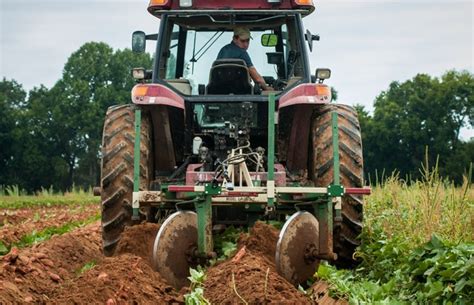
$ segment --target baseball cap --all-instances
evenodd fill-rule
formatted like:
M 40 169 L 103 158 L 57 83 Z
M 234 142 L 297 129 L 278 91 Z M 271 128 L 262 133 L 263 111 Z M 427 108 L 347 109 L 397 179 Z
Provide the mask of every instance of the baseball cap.
M 252 38 L 250 32 L 248 28 L 244 27 L 236 27 L 234 30 L 234 35 L 236 35 L 240 37 L 242 39 L 248 39 Z

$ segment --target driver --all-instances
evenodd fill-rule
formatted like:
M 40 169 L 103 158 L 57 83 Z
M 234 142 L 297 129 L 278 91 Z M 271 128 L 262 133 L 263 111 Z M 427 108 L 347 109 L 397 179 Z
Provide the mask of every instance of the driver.
M 267 86 L 263 78 L 257 71 L 253 64 L 247 51 L 249 46 L 251 37 L 249 29 L 244 27 L 236 27 L 234 30 L 234 34 L 232 42 L 222 48 L 218 54 L 217 59 L 231 58 L 244 60 L 249 70 L 250 76 L 255 83 L 259 84 L 262 90 L 271 90 L 271 88 Z

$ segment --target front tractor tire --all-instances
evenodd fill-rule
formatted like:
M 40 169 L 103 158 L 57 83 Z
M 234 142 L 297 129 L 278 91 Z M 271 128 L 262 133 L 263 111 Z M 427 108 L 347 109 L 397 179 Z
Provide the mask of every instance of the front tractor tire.
M 356 110 L 350 106 L 338 104 L 327 104 L 317 108 L 313 116 L 311 130 L 312 150 L 310 173 L 316 186 L 327 186 L 333 183 L 334 172 L 332 134 L 332 112 L 336 111 L 338 115 L 340 171 L 340 183 L 345 187 L 363 187 L 363 165 L 362 144 L 360 127 Z M 349 267 L 355 263 L 353 256 L 356 247 L 360 245 L 360 241 L 358 237 L 362 230 L 363 210 L 361 196 L 345 195 L 342 199 L 342 221 L 338 222 L 334 221 L 334 231 L 333 240 L 334 252 L 339 256 L 335 263 L 340 266 Z
M 103 249 L 104 255 L 109 256 L 113 255 L 125 227 L 132 225 L 132 202 L 134 165 L 135 121 L 134 105 L 111 106 L 107 111 L 103 130 L 102 147 L 101 182 L 101 197 L 102 207 L 101 220 Z M 142 112 L 140 143 L 140 190 L 148 189 L 151 173 L 150 159 L 151 155 L 151 123 L 148 115 Z

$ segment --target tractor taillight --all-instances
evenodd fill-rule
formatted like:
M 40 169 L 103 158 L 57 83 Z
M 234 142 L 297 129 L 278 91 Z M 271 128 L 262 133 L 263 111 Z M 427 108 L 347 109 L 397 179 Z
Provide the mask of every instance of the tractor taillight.
M 133 101 L 138 100 L 143 100 L 144 96 L 151 97 L 155 97 L 160 95 L 160 90 L 162 90 L 161 87 L 153 85 L 146 84 L 144 85 L 136 85 L 132 90 L 132 99 Z
M 132 100 L 134 100 L 141 97 L 142 98 L 147 95 L 148 87 L 149 86 L 141 85 L 137 85 L 133 87 L 132 92 Z
M 316 84 L 315 87 L 315 95 L 320 96 L 327 96 L 329 99 L 331 96 L 331 92 L 330 87 L 327 86 L 322 84 Z

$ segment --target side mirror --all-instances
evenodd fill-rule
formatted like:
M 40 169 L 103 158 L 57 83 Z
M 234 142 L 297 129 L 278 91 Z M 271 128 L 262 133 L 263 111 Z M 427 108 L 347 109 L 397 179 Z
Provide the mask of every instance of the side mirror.
M 305 39 L 307 40 L 309 49 L 312 53 L 313 43 L 313 41 L 318 41 L 320 40 L 320 36 L 318 35 L 312 35 L 312 34 L 308 29 L 305 34 Z
M 142 31 L 134 31 L 132 35 L 132 51 L 138 53 L 143 53 L 145 52 L 146 44 L 146 34 Z
M 273 47 L 277 45 L 278 41 L 278 36 L 275 34 L 263 34 L 261 37 L 261 45 L 267 47 Z
M 322 82 L 326 79 L 329 79 L 331 75 L 331 70 L 327 68 L 317 68 L 315 73 L 316 79 L 319 83 L 324 83 Z

